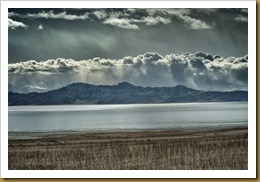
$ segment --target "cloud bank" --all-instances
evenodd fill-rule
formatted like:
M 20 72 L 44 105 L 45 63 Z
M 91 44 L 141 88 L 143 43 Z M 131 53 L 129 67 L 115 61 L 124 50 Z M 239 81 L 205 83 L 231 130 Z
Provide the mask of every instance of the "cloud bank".
M 227 91 L 230 90 L 247 90 L 248 78 L 248 56 L 240 57 L 231 57 L 225 58 L 219 55 L 211 55 L 203 52 L 199 52 L 192 54 L 187 53 L 181 54 L 171 54 L 164 57 L 157 53 L 146 52 L 148 53 L 134 57 L 127 56 L 121 59 L 105 59 L 97 57 L 92 59 L 76 61 L 72 59 L 57 58 L 39 62 L 32 60 L 17 63 L 9 64 L 8 67 L 9 90 L 16 92 L 32 92 L 34 91 L 41 92 L 59 88 L 74 82 L 84 82 L 94 84 L 116 84 L 122 81 L 128 81 L 135 85 L 148 86 L 173 86 L 181 84 L 194 89 Z
M 235 21 L 242 22 L 248 22 L 248 17 L 243 16 L 241 15 L 237 15 L 239 16 L 235 17 Z
M 41 18 L 44 19 L 51 19 L 76 20 L 83 20 L 100 21 L 105 25 L 109 25 L 114 26 L 119 28 L 136 30 L 140 29 L 140 25 L 153 26 L 159 24 L 164 24 L 166 25 L 171 23 L 177 19 L 183 22 L 184 25 L 190 29 L 209 29 L 213 28 L 213 22 L 207 22 L 201 19 L 193 17 L 192 9 L 84 9 L 80 9 L 76 13 L 77 9 L 74 9 L 74 12 L 72 12 L 68 13 L 69 10 L 64 10 L 60 12 L 54 12 L 53 10 L 47 11 L 43 11 L 36 13 L 31 13 L 21 14 L 13 12 L 9 12 L 8 16 L 16 18 L 37 19 Z M 213 10 L 202 10 L 199 12 L 206 14 L 210 11 L 211 12 L 215 12 L 219 9 Z
M 52 10 L 48 11 L 44 11 L 37 13 L 32 13 L 22 14 L 11 12 L 8 13 L 8 16 L 11 17 L 27 18 L 32 19 L 42 18 L 47 19 L 57 19 L 74 20 L 85 20 L 89 18 L 89 13 L 86 12 L 86 13 L 79 15 L 73 14 L 69 14 L 65 11 L 58 13 L 54 13 L 54 11 Z
M 24 29 L 28 28 L 28 26 L 21 22 L 15 21 L 9 18 L 8 19 L 8 28 L 10 28 L 14 30 L 14 29 L 19 28 L 26 28 Z

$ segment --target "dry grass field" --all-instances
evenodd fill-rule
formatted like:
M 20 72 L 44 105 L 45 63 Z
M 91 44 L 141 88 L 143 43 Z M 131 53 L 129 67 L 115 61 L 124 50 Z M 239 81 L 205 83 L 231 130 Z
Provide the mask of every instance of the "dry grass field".
M 213 131 L 157 131 L 101 133 L 82 133 L 53 134 L 42 136 L 37 139 L 25 139 L 21 140 L 15 139 L 9 139 L 8 154 L 9 152 L 8 161 L 9 169 L 18 170 L 83 170 L 119 170 L 179 170 L 197 170 L 201 169 L 208 170 L 248 169 L 248 135 L 247 128 L 231 129 Z

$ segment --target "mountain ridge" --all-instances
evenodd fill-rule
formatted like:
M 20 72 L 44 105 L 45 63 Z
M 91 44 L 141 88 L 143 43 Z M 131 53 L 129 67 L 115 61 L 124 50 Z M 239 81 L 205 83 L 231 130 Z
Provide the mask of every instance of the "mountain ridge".
M 197 90 L 189 88 L 183 85 L 179 85 L 172 87 L 148 87 L 136 86 L 128 82 L 124 81 L 119 83 L 116 85 L 95 85 L 81 82 L 73 83 L 61 88 L 41 93 L 36 92 L 26 93 L 20 93 L 8 92 L 8 106 L 21 105 L 51 105 L 74 104 L 125 104 L 148 103 L 171 103 L 204 102 L 220 102 L 243 101 L 248 101 L 248 91 L 231 91 L 227 92 L 213 91 L 209 91 Z

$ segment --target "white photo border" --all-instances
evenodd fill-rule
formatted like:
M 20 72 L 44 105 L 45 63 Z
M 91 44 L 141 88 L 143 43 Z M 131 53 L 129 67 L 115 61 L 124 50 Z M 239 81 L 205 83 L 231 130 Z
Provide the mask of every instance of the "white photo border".
M 256 178 L 256 1 L 1 1 L 1 86 L 1 178 L 84 178 Z M 249 60 L 248 65 L 248 146 L 248 170 L 200 170 L 199 172 L 195 170 L 139 170 L 55 170 L 8 170 L 8 8 L 83 8 L 81 7 L 92 8 L 248 8 L 248 56 Z

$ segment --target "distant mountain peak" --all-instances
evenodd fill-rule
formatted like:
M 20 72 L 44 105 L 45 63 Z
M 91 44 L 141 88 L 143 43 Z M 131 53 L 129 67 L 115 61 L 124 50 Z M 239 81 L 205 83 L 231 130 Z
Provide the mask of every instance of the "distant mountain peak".
M 176 85 L 175 88 L 188 88 L 184 85 Z
M 117 86 L 121 88 L 126 88 L 130 86 L 134 86 L 134 85 L 126 81 L 125 81 L 118 83 L 118 85 Z
M 180 89 L 191 89 L 189 88 L 184 85 L 177 85 L 173 88 Z
M 75 82 L 71 84 L 68 85 L 74 85 L 72 86 L 79 85 L 90 85 L 90 84 L 83 82 Z
M 81 82 L 78 82 L 70 84 L 64 87 L 68 88 L 72 88 L 83 87 L 89 85 L 89 84 Z

